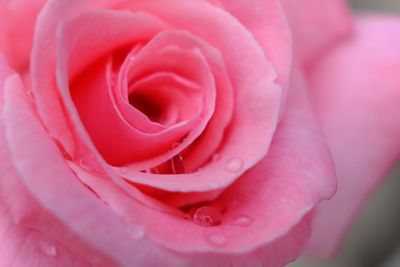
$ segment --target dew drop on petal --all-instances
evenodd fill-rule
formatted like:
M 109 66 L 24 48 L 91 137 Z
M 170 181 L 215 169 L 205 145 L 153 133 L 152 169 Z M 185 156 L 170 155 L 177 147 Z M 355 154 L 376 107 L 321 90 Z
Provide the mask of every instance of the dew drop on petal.
M 140 239 L 145 235 L 145 231 L 141 228 L 132 224 L 128 226 L 127 229 L 128 236 L 133 239 Z
M 227 239 L 225 235 L 221 232 L 214 232 L 210 233 L 207 233 L 206 236 L 206 240 L 211 244 L 215 246 L 222 246 L 226 244 L 227 243 Z
M 125 167 L 120 167 L 119 169 L 119 173 L 122 174 L 127 174 L 129 172 L 129 168 Z
M 26 93 L 28 98 L 31 103 L 34 103 L 35 101 L 35 100 L 34 96 L 31 90 L 27 90 Z
M 95 166 L 91 160 L 91 159 L 87 157 L 83 157 L 79 159 L 79 163 L 82 168 L 87 171 L 91 171 L 90 172 L 95 170 Z
M 222 157 L 221 154 L 217 153 L 216 153 L 212 156 L 212 161 L 215 162 L 219 161 L 219 159 L 220 161 Z
M 216 226 L 220 224 L 222 219 L 222 215 L 220 211 L 216 208 L 212 206 L 202 206 L 195 211 L 193 215 L 193 222 L 194 222 L 199 225 L 208 227 L 209 226 Z
M 225 169 L 230 172 L 237 172 L 241 170 L 243 166 L 243 161 L 237 158 L 231 158 L 226 164 Z
M 243 227 L 248 226 L 252 224 L 254 220 L 250 217 L 246 215 L 242 214 L 240 215 L 234 216 L 231 221 L 230 224 L 234 226 L 239 226 Z
M 56 256 L 57 254 L 57 250 L 55 246 L 54 245 L 47 242 L 40 242 L 38 247 L 40 251 L 44 254 L 48 256 Z
M 214 190 L 212 189 L 218 189 L 219 188 L 219 184 L 216 182 L 210 182 L 209 185 L 210 189 Z
M 171 166 L 171 169 L 173 174 L 183 174 L 185 173 L 185 169 L 183 159 L 183 157 L 179 154 L 172 158 L 170 162 Z
M 105 173 L 97 163 L 97 161 L 95 157 L 91 154 L 87 152 L 83 151 L 79 151 L 75 154 L 75 158 L 78 163 L 82 169 L 88 172 L 99 175 L 105 175 Z

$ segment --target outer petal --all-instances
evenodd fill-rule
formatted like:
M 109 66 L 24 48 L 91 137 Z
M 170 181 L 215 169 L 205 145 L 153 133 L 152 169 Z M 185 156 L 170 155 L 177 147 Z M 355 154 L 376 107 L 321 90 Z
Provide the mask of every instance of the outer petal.
M 35 230 L 27 228 L 22 225 L 14 224 L 12 221 L 3 204 L 0 201 L 0 236 L 1 240 L 0 249 L 0 266 L 6 266 L 23 267 L 27 266 L 36 267 L 89 267 L 89 264 L 69 251 L 53 240 Z
M 349 35 L 352 31 L 352 23 L 349 10 L 347 6 L 346 0 L 331 0 L 327 1 L 315 0 L 282 0 L 287 14 L 294 37 L 294 46 L 302 62 L 306 63 L 318 54 L 324 49 L 331 45 L 343 36 Z
M 314 227 L 314 233 L 310 245 L 311 252 L 324 256 L 330 256 L 335 253 L 337 247 L 343 239 L 344 233 L 368 196 L 392 167 L 400 153 L 400 101 L 400 51 L 398 47 L 400 40 L 400 20 L 393 18 L 375 18 L 363 17 L 357 23 L 354 37 L 340 44 L 330 53 L 314 64 L 309 74 L 314 96 L 326 135 L 334 157 L 338 176 L 338 190 L 333 199 L 321 205 L 317 212 Z
M 36 203 L 27 193 L 18 180 L 18 175 L 13 166 L 13 162 L 8 150 L 5 137 L 5 130 L 2 121 L 0 121 L 0 193 L 1 197 L 0 202 L 0 266 L 8 266 L 23 267 L 27 266 L 38 267 L 51 267 L 55 266 L 64 267 L 70 267 L 75 266 L 79 267 L 90 266 L 84 261 L 73 253 L 67 250 L 52 238 L 29 227 L 29 229 L 25 223 L 32 219 L 41 212 Z M 10 70 L 5 64 L 5 59 L 0 55 L 0 110 L 2 110 L 4 102 L 3 94 L 3 90 L 6 80 L 15 78 Z
M 250 5 L 248 1 L 235 0 L 218 0 L 214 1 L 237 18 L 254 36 L 264 50 L 268 58 L 274 65 L 278 73 L 278 82 L 286 89 L 289 85 L 292 63 L 292 43 L 290 30 L 282 7 L 280 1 L 274 0 L 253 0 Z
M 89 173 L 80 172 L 79 176 L 106 202 L 115 210 L 130 217 L 140 214 L 139 223 L 145 226 L 149 237 L 164 246 L 192 257 L 193 266 L 252 266 L 262 263 L 266 266 L 281 266 L 299 255 L 308 238 L 310 213 L 318 202 L 331 196 L 335 189 L 335 179 L 331 158 L 315 116 L 310 107 L 301 77 L 296 76 L 296 88 L 290 91 L 287 110 L 278 129 L 269 153 L 260 163 L 246 173 L 217 199 L 209 204 L 223 211 L 221 224 L 214 227 L 205 227 L 199 226 L 190 221 L 157 213 L 134 206 L 134 202 L 120 192 L 107 180 L 91 177 Z M 74 168 L 78 173 L 80 168 Z
M 0 50 L 4 53 L 9 63 L 14 69 L 19 70 L 25 69 L 28 65 L 31 50 L 34 28 L 36 18 L 45 1 L 46 0 L 36 0 L 32 1 L 20 0 L 0 0 Z
M 77 245 L 82 249 L 78 252 L 89 261 L 97 266 L 158 266 L 161 258 L 169 262 L 173 266 L 179 266 L 179 259 L 169 253 L 165 253 L 162 249 L 139 236 L 129 238 L 129 233 L 138 227 L 134 222 L 129 223 L 116 214 L 77 180 L 73 172 L 69 169 L 57 148 L 48 135 L 38 123 L 21 90 L 22 83 L 16 75 L 7 80 L 4 90 L 4 106 L 2 110 L 2 119 L 4 123 L 6 143 L 16 172 L 25 187 L 40 204 L 44 211 L 65 226 L 54 229 L 54 220 L 46 224 L 39 219 L 34 226 L 46 233 L 51 233 L 72 249 Z M 135 247 L 135 254 L 131 252 L 131 247 Z
M 219 203 L 229 205 L 239 205 L 226 214 L 226 223 L 218 229 L 204 229 L 199 226 L 187 226 L 193 223 L 147 208 L 128 198 L 116 187 L 111 184 L 103 190 L 110 197 L 106 200 L 111 206 L 116 201 L 122 200 L 119 211 L 126 204 L 131 211 L 129 221 L 125 221 L 109 207 L 97 199 L 80 183 L 66 165 L 46 133 L 39 127 L 18 87 L 18 80 L 14 79 L 8 83 L 16 86 L 11 90 L 9 86 L 5 92 L 6 107 L 2 113 L 6 127 L 8 144 L 16 168 L 23 182 L 45 209 L 50 212 L 89 245 L 97 249 L 100 254 L 105 254 L 123 266 L 158 266 L 161 262 L 168 266 L 230 266 L 231 262 L 239 266 L 252 266 L 261 262 L 268 266 L 279 266 L 295 258 L 301 251 L 309 231 L 309 213 L 317 202 L 333 193 L 334 184 L 329 157 L 309 106 L 301 80 L 295 81 L 299 88 L 291 91 L 287 112 L 279 129 L 269 156 L 252 171 L 246 174 L 221 197 Z M 236 226 L 229 223 L 239 213 L 245 213 L 255 220 L 247 227 Z M 242 194 L 245 198 L 241 204 L 234 199 Z M 226 233 L 227 243 L 220 237 L 220 230 Z M 112 266 L 107 262 L 95 262 L 100 266 Z M 182 230 L 195 230 L 183 236 Z M 192 247 L 196 242 L 200 243 L 198 247 Z M 167 247 L 172 250 L 168 252 L 162 248 Z M 38 153 L 44 157 L 35 157 Z M 189 237 L 192 242 L 185 242 Z M 254 183 L 254 179 L 258 179 L 258 183 Z M 113 195 L 115 189 L 117 194 Z
M 122 266 L 158 266 L 162 264 L 168 266 L 230 266 L 231 261 L 240 266 L 251 266 L 261 260 L 269 266 L 278 266 L 297 256 L 304 244 L 305 238 L 308 234 L 309 216 L 304 217 L 300 216 L 297 220 L 285 220 L 289 225 L 284 224 L 283 231 L 270 233 L 266 244 L 258 249 L 251 247 L 242 247 L 240 242 L 247 241 L 234 236 L 245 238 L 245 235 L 237 235 L 241 232 L 238 228 L 231 233 L 233 241 L 228 248 L 219 247 L 221 240 L 217 234 L 206 247 L 207 243 L 198 239 L 193 240 L 203 244 L 198 247 L 184 247 L 177 249 L 175 242 L 184 242 L 189 238 L 193 238 L 193 232 L 180 239 L 176 238 L 176 234 L 181 234 L 182 226 L 193 223 L 150 209 L 127 197 L 116 187 L 111 184 L 103 190 L 110 195 L 116 189 L 116 199 L 123 199 L 122 205 L 127 205 L 131 209 L 129 220 L 124 219 L 113 211 L 110 207 L 92 195 L 74 176 L 43 129 L 39 127 L 18 85 L 22 85 L 17 78 L 9 80 L 5 88 L 5 106 L 2 113 L 6 131 L 6 140 L 14 161 L 15 167 L 26 187 L 44 208 L 64 224 L 68 230 L 73 232 L 83 241 L 97 250 L 99 258 L 95 258 L 89 254 L 82 253 L 90 258 L 90 262 L 99 266 L 114 266 L 114 262 Z M 54 254 L 53 247 L 46 244 L 44 248 L 45 254 Z M 49 225 L 35 225 L 46 232 Z M 252 236 L 263 239 L 266 237 L 253 232 Z M 249 249 L 255 249 L 252 256 L 246 253 Z M 167 242 L 162 242 L 163 234 L 168 236 Z M 204 232 L 196 226 L 199 235 L 203 236 Z M 163 249 L 166 245 L 175 252 Z M 112 203 L 112 198 L 106 199 L 107 203 Z M 70 246 L 75 246 L 75 242 L 69 241 Z M 253 225 L 262 225 L 261 221 Z M 281 226 L 271 221 L 272 225 Z M 58 238 L 63 238 L 60 231 Z M 44 157 L 36 157 L 37 153 Z M 259 240 L 252 245 L 259 244 Z M 194 245 L 193 241 L 187 244 Z M 156 245 L 161 242 L 163 246 Z M 292 248 L 286 253 L 288 247 Z M 259 197 L 265 196 L 261 193 Z

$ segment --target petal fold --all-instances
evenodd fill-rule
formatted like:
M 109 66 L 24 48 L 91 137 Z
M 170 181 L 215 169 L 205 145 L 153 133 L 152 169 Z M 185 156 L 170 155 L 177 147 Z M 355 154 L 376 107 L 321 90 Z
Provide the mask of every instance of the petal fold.
M 307 64 L 322 52 L 336 42 L 341 39 L 348 36 L 352 33 L 352 22 L 351 13 L 346 0 L 332 0 L 328 1 L 312 0 L 282 0 L 294 37 L 294 48 L 302 63 Z

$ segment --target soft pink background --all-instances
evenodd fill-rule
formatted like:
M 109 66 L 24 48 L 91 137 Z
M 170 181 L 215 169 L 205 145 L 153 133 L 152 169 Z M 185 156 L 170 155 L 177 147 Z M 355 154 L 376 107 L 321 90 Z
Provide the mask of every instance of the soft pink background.
M 343 247 L 341 252 L 333 262 L 327 263 L 322 262 L 311 259 L 305 257 L 297 262 L 288 266 L 291 267 L 373 267 L 377 266 L 382 267 L 396 267 L 400 266 L 400 196 L 400 165 L 388 178 L 384 184 L 367 204 L 361 215 L 354 225 Z M 389 13 L 400 13 L 400 0 L 352 0 L 354 8 L 363 12 L 377 11 Z

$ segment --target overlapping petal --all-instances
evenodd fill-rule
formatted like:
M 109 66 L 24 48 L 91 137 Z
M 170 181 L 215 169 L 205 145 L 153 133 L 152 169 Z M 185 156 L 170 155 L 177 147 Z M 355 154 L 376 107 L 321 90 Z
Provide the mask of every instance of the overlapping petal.
M 282 0 L 293 35 L 294 41 L 294 48 L 302 63 L 306 64 L 311 60 L 323 52 L 338 41 L 352 34 L 352 22 L 351 13 L 346 0 L 333 0 L 329 1 L 309 0 Z
M 216 0 L 215 3 L 234 16 L 250 31 L 261 46 L 269 59 L 277 70 L 278 76 L 278 81 L 284 89 L 288 89 L 290 81 L 293 61 L 292 55 L 293 46 L 291 33 L 281 2 L 276 0 L 260 0 L 252 1 L 250 5 L 248 2 L 238 0 Z
M 111 182 L 100 178 L 96 190 L 99 195 L 108 205 L 104 204 L 82 185 L 69 168 L 51 140 L 39 126 L 20 90 L 5 89 L 6 105 L 3 116 L 7 131 L 7 143 L 15 160 L 14 164 L 23 182 L 45 209 L 57 218 L 84 241 L 100 253 L 109 257 L 123 266 L 130 266 L 134 264 L 157 264 L 161 262 L 174 266 L 219 266 L 228 265 L 231 261 L 246 266 L 262 263 L 272 266 L 283 264 L 295 258 L 301 251 L 307 239 L 310 220 L 309 214 L 316 203 L 331 194 L 334 187 L 329 156 L 320 136 L 305 95 L 300 87 L 289 99 L 290 107 L 283 121 L 270 154 L 265 161 L 244 176 L 214 204 L 226 207 L 223 224 L 214 228 L 204 228 L 188 220 L 151 209 L 130 198 Z M 234 219 L 243 214 L 250 217 L 249 225 L 235 225 Z M 304 124 L 310 126 L 307 131 L 299 134 L 299 127 Z M 306 155 L 303 147 L 315 146 Z M 42 158 L 34 157 L 33 153 L 39 153 L 46 156 Z M 166 252 L 160 247 L 166 247 L 175 253 Z M 77 172 L 79 176 L 84 177 L 84 173 Z M 131 248 L 135 248 L 135 253 L 131 254 Z M 259 179 L 259 183 L 254 183 L 254 179 Z M 98 224 L 98 218 L 102 218 L 102 222 Z M 128 218 L 122 219 L 122 214 Z M 264 203 L 260 210 L 260 203 Z M 180 255 L 178 259 L 174 255 Z
M 8 62 L 13 69 L 20 71 L 26 71 L 29 66 L 30 56 L 34 31 L 35 22 L 40 11 L 46 0 L 25 1 L 27 0 L 0 0 L 0 49 L 5 56 Z
M 336 46 L 312 65 L 309 78 L 315 103 L 330 147 L 334 157 L 338 178 L 338 190 L 335 196 L 329 201 L 322 204 L 317 210 L 310 247 L 312 253 L 327 257 L 334 255 L 352 221 L 358 213 L 366 199 L 382 181 L 400 156 L 400 110 L 399 106 L 400 92 L 400 51 L 397 46 L 400 41 L 400 22 L 399 18 L 366 16 L 357 19 L 354 36 Z
M 135 12 L 140 11 L 147 12 L 177 28 L 184 29 L 200 37 L 211 45 L 220 50 L 235 91 L 235 111 L 224 141 L 223 159 L 213 164 L 220 166 L 221 173 L 217 175 L 210 171 L 201 176 L 206 179 L 197 179 L 196 183 L 168 183 L 173 187 L 170 191 L 200 191 L 225 187 L 235 180 L 240 174 L 251 167 L 266 154 L 276 125 L 282 93 L 280 87 L 275 84 L 276 73 L 273 67 L 267 60 L 263 51 L 250 33 L 235 19 L 227 13 L 205 2 L 177 2 L 171 0 L 165 1 L 130 2 L 95 2 L 100 5 L 109 6 L 114 4 L 121 9 L 128 9 Z M 74 151 L 76 144 L 65 118 L 69 117 L 79 139 L 91 149 L 91 153 L 95 153 L 86 133 L 80 125 L 78 114 L 69 108 L 67 116 L 57 101 L 58 96 L 54 86 L 54 81 L 49 78 L 55 66 L 55 58 L 53 54 L 55 47 L 53 36 L 59 23 L 91 8 L 95 7 L 85 1 L 69 1 L 68 3 L 56 1 L 49 1 L 44 10 L 37 26 L 42 29 L 36 37 L 37 46 L 34 50 L 33 75 L 34 79 L 34 91 L 36 95 L 39 114 L 52 136 L 56 136 L 64 145 L 67 151 Z M 233 174 L 223 170 L 223 166 L 232 158 L 236 158 L 240 155 L 243 162 L 239 172 Z M 58 85 L 63 88 L 64 93 L 68 76 L 58 75 Z M 50 38 L 45 54 L 41 52 L 40 45 Z M 62 102 L 69 102 L 68 95 L 62 94 Z M 61 19 L 56 21 L 49 19 L 55 17 Z M 236 49 L 231 49 L 234 42 Z M 239 137 L 241 142 L 236 142 Z

